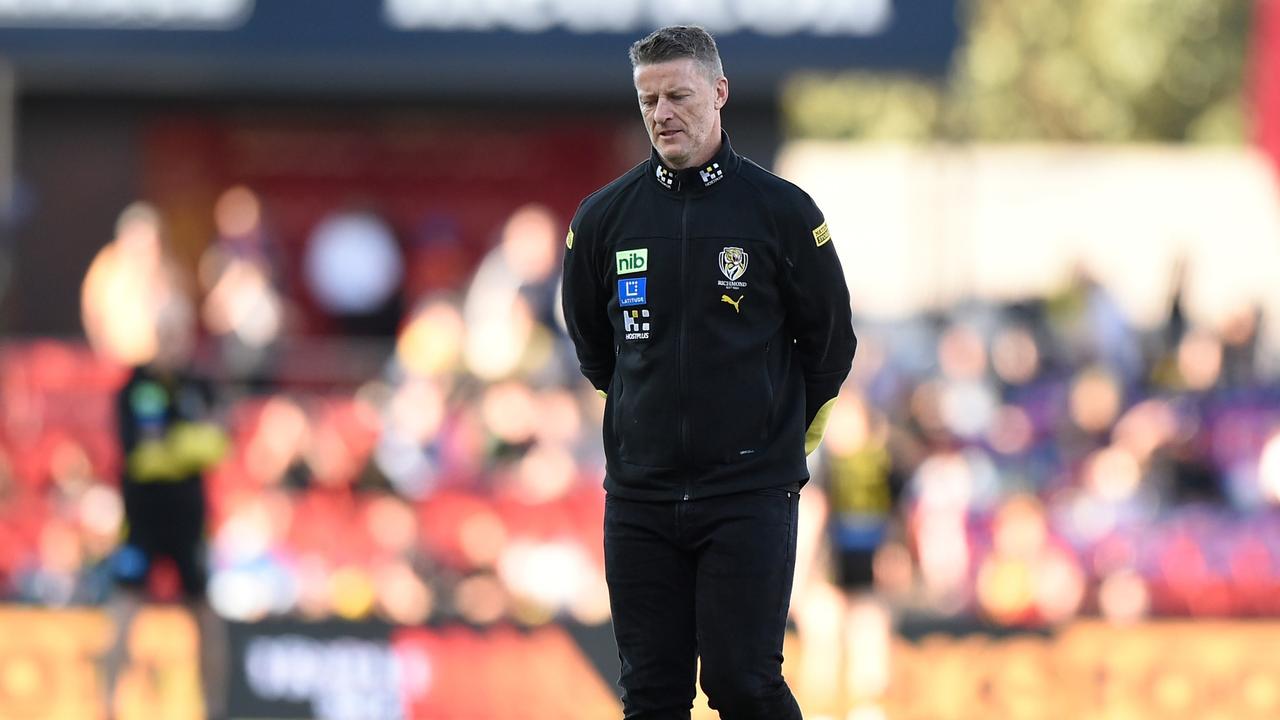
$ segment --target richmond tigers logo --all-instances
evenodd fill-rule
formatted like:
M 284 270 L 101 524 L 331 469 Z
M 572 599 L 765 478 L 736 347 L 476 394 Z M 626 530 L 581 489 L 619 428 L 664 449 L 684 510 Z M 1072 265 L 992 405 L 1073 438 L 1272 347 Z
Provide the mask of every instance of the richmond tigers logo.
M 748 265 L 748 255 L 741 247 L 725 247 L 719 254 L 719 269 L 729 281 L 735 281 L 745 273 Z

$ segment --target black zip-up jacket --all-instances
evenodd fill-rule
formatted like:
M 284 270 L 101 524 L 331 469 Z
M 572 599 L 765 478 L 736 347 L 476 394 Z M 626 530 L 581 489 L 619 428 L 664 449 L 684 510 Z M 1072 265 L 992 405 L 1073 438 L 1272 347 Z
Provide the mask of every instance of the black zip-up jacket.
M 723 132 L 721 150 L 703 167 L 674 171 L 665 167 L 657 154 L 583 200 L 570 226 L 564 263 L 563 300 L 566 323 L 585 377 L 607 397 L 603 426 L 607 492 L 638 500 L 680 500 L 805 482 L 805 433 L 821 407 L 835 397 L 849 371 L 856 346 L 845 279 L 822 214 L 807 193 L 735 153 Z

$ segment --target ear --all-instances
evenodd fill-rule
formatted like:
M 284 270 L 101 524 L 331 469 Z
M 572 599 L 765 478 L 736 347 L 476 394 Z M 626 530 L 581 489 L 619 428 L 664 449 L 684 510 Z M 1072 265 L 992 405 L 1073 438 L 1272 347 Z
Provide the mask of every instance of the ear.
M 715 98 L 714 103 L 714 107 L 718 110 L 722 108 L 727 102 L 729 96 L 728 79 L 724 76 L 720 76 L 716 81 L 713 89 Z

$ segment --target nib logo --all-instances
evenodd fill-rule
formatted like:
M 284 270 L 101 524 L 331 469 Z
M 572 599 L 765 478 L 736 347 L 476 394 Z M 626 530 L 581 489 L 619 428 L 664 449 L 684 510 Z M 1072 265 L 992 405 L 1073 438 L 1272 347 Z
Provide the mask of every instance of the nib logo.
M 620 275 L 645 271 L 647 268 L 647 248 L 637 248 L 639 249 L 622 250 L 615 252 L 616 267 L 616 274 Z

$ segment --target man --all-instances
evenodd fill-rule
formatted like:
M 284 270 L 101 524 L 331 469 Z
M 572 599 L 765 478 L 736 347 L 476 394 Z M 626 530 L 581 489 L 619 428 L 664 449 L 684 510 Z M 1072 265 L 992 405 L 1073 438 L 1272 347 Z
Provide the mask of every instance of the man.
M 116 399 L 118 429 L 124 460 L 121 486 L 125 513 L 125 539 L 110 561 L 119 587 L 107 607 L 116 632 L 105 659 L 105 690 L 108 717 L 115 717 L 117 686 L 128 653 L 129 635 L 134 620 L 145 601 L 149 573 L 161 557 L 172 561 L 181 584 L 184 603 L 194 619 L 199 636 L 199 659 L 206 718 L 225 718 L 226 644 L 223 625 L 206 600 L 207 573 L 204 542 L 206 506 L 202 473 L 225 455 L 228 443 L 224 432 L 210 421 L 213 389 L 187 371 L 194 340 L 190 310 L 181 299 L 169 298 L 156 310 L 154 356 L 145 364 L 134 367 Z
M 585 376 L 607 398 L 603 428 L 606 459 L 605 563 L 619 657 L 626 719 L 690 718 L 697 657 L 702 657 L 701 685 L 724 720 L 801 718 L 800 710 L 781 674 L 783 636 L 795 559 L 798 490 L 808 478 L 805 456 L 820 439 L 827 409 L 849 371 L 856 343 L 842 270 L 821 213 L 805 192 L 734 153 L 719 120 L 729 92 L 714 40 L 699 27 L 663 27 L 631 47 L 633 78 L 652 149 L 651 158 L 584 200 L 569 228 L 563 294 L 566 322 Z

